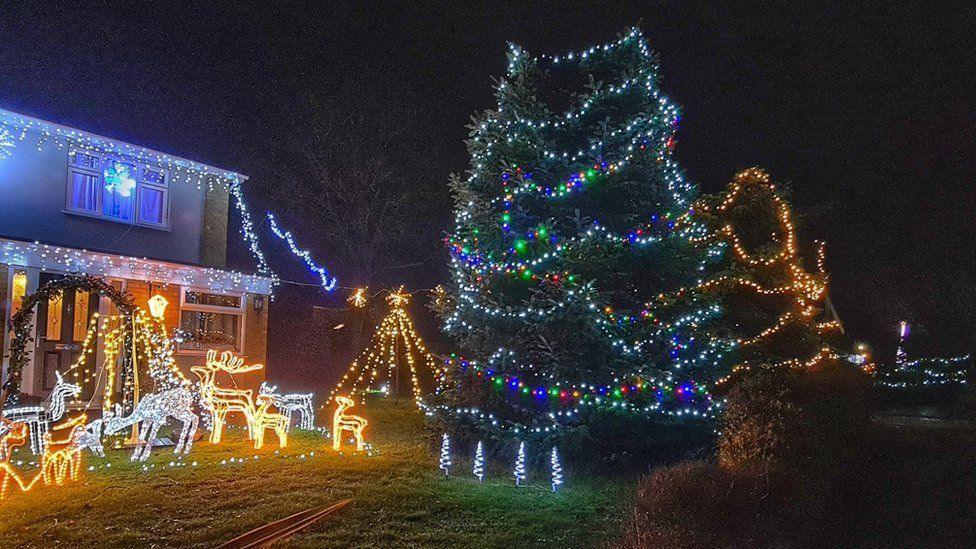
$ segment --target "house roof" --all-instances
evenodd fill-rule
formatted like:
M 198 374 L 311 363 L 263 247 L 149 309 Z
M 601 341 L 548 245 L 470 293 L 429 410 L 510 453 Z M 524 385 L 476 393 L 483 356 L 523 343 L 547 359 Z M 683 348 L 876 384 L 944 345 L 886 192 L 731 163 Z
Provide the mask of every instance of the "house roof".
M 241 183 L 247 179 L 246 175 L 236 172 L 218 168 L 195 161 L 67 126 L 43 120 L 0 108 L 0 141 L 10 147 L 27 140 L 31 129 L 37 133 L 37 146 L 52 140 L 60 145 L 117 154 L 141 161 L 160 165 L 172 171 L 174 175 L 173 180 L 194 183 L 200 188 L 221 185 L 227 187 Z

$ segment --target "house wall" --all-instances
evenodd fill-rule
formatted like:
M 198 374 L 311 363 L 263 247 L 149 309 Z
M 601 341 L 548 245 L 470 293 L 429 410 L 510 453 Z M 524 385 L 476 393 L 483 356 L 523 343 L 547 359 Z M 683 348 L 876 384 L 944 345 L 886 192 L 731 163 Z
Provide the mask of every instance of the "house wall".
M 267 342 L 268 300 L 265 295 L 262 311 L 254 311 L 255 294 L 245 294 L 245 306 L 243 322 L 243 349 L 241 355 L 245 360 L 245 364 L 267 364 Z M 137 280 L 127 280 L 126 285 L 127 290 L 133 297 L 136 305 L 148 311 L 148 299 L 158 293 L 168 300 L 169 304 L 164 315 L 165 325 L 170 332 L 179 327 L 181 287 L 173 284 L 163 285 Z M 229 384 L 235 383 L 242 388 L 249 388 L 256 391 L 266 378 L 264 369 L 258 371 L 235 375 L 233 380 L 223 379 L 218 381 Z M 197 379 L 188 369 L 194 365 L 204 364 L 205 356 L 200 354 L 176 353 L 177 362 L 183 372 L 191 379 Z
M 21 240 L 34 241 L 104 252 L 222 268 L 225 264 L 228 192 L 218 186 L 212 191 L 197 188 L 196 184 L 171 179 L 169 186 L 170 217 L 169 230 L 158 229 L 65 213 L 67 192 L 68 164 L 68 149 L 51 143 L 35 146 L 36 137 L 30 135 L 10 150 L 10 156 L 0 163 L 0 188 L 4 191 L 0 203 L 0 235 Z
M 8 324 L 8 289 L 8 284 L 9 266 L 5 264 L 0 263 L 0 316 L 3 326 L 1 334 L 2 345 L 0 345 L 0 350 L 2 350 L 2 356 L 0 356 L 0 380 L 6 378 L 7 357 L 10 337 L 10 332 Z

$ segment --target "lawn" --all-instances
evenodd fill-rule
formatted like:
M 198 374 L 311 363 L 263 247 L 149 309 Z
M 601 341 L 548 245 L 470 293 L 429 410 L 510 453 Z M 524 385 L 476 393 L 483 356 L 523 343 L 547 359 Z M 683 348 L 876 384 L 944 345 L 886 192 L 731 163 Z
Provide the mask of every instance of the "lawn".
M 107 449 L 107 458 L 101 459 L 84 452 L 84 474 L 78 482 L 58 488 L 41 486 L 26 494 L 13 491 L 0 504 L 0 547 L 98 546 L 103 547 L 164 546 L 209 547 L 230 539 L 246 531 L 313 506 L 323 506 L 346 497 L 354 502 L 334 516 L 312 526 L 286 544 L 295 547 L 589 547 L 615 537 L 631 507 L 632 483 L 595 478 L 567 478 L 566 490 L 552 495 L 540 471 L 527 487 L 516 489 L 504 469 L 495 471 L 482 486 L 471 480 L 468 463 L 458 464 L 458 478 L 445 479 L 436 467 L 436 454 L 425 443 L 422 417 L 413 409 L 377 403 L 354 410 L 370 419 L 367 435 L 378 455 L 335 455 L 324 438 L 306 433 L 293 436 L 287 448 L 276 453 L 276 438 L 268 432 L 265 448 L 255 452 L 236 429 L 219 447 L 200 440 L 186 459 L 175 462 L 170 449 L 158 449 L 145 466 L 128 462 L 128 451 Z M 26 458 L 22 449 L 13 460 Z

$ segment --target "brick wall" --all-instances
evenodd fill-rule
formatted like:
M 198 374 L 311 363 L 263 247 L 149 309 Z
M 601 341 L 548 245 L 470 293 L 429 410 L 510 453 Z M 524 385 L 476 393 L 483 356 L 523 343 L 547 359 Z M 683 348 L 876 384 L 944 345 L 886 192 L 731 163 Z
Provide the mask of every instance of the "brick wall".
M 226 263 L 227 234 L 229 199 L 229 191 L 218 185 L 207 191 L 204 199 L 203 226 L 200 245 L 200 262 L 204 265 L 219 268 L 224 268 Z
M 148 313 L 148 301 L 153 295 L 160 294 L 169 302 L 164 314 L 164 323 L 170 332 L 179 326 L 180 316 L 180 286 L 171 284 L 166 285 L 138 280 L 127 280 L 126 285 L 127 290 L 133 297 L 136 305 Z

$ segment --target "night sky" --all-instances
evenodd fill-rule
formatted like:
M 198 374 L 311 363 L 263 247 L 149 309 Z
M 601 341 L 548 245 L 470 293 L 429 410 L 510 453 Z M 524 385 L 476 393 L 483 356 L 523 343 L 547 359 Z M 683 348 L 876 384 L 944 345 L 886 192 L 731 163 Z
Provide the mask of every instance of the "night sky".
M 266 151 L 287 146 L 289 122 L 303 93 L 348 98 L 341 103 L 379 118 L 391 97 L 410 108 L 396 120 L 414 130 L 426 145 L 405 153 L 425 158 L 422 174 L 415 167 L 402 175 L 433 191 L 428 231 L 395 237 L 421 239 L 421 264 L 387 274 L 383 283 L 405 282 L 412 288 L 429 288 L 446 277 L 447 254 L 439 241 L 451 222 L 447 177 L 468 167 L 463 141 L 471 114 L 493 106 L 492 80 L 504 74 L 506 41 L 518 42 L 531 53 L 560 53 L 607 42 L 632 25 L 639 25 L 661 60 L 662 88 L 684 109 L 676 154 L 688 176 L 705 192 L 719 191 L 742 168 L 760 164 L 789 189 L 802 220 L 802 238 L 826 240 L 832 298 L 850 334 L 875 345 L 883 360 L 892 351 L 897 319 L 911 319 L 919 352 L 946 354 L 965 352 L 976 346 L 976 60 L 972 36 L 976 13 L 912 8 L 873 11 L 791 4 L 788 9 L 730 11 L 711 2 L 608 2 L 571 10 L 557 3 L 511 2 L 460 8 L 449 3 L 409 12 L 370 2 L 230 3 L 221 8 L 161 1 L 155 8 L 83 3 L 11 3 L 0 10 L 0 106 L 248 174 L 247 196 L 256 213 L 273 208 L 271 189 L 289 184 L 279 156 Z M 273 262 L 285 279 L 315 282 L 260 228 Z M 310 300 L 337 307 L 345 296 L 324 297 L 309 289 L 285 288 L 282 304 L 302 291 L 303 315 Z M 232 226 L 230 253 L 233 265 L 253 271 L 254 265 Z M 322 261 L 342 276 L 341 259 L 328 257 L 328 243 L 306 242 Z M 410 264 L 414 257 L 390 260 Z

